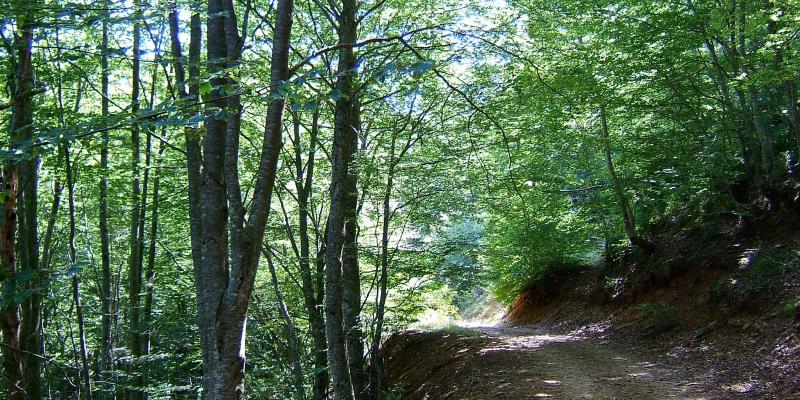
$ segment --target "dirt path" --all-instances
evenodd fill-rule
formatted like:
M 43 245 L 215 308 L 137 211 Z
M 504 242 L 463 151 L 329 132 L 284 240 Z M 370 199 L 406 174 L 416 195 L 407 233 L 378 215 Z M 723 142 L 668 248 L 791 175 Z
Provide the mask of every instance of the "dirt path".
M 699 383 L 691 382 L 683 373 L 655 363 L 648 357 L 613 345 L 600 339 L 580 336 L 544 334 L 527 328 L 492 327 L 464 330 L 429 332 L 410 332 L 392 339 L 389 363 L 389 381 L 405 383 L 404 399 L 450 399 L 457 400 L 480 399 L 711 399 L 725 398 L 705 391 Z

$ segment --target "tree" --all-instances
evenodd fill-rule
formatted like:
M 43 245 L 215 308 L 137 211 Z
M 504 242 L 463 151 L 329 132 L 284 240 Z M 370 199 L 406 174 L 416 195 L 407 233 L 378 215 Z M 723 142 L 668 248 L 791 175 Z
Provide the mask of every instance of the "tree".
M 229 399 L 242 398 L 244 393 L 244 347 L 246 316 L 255 278 L 274 185 L 281 140 L 284 101 L 277 86 L 288 79 L 288 62 L 293 10 L 293 0 L 278 1 L 271 63 L 270 92 L 272 99 L 268 111 L 268 121 L 261 153 L 252 204 L 247 211 L 243 203 L 238 171 L 239 138 L 241 126 L 241 109 L 239 89 L 231 88 L 236 82 L 232 74 L 236 67 L 244 45 L 239 33 L 233 0 L 209 0 L 207 27 L 208 70 L 212 74 L 210 98 L 206 106 L 205 133 L 203 141 L 203 168 L 199 196 L 188 200 L 200 204 L 200 221 L 193 221 L 193 229 L 199 227 L 201 240 L 199 263 L 195 264 L 195 273 L 201 342 L 203 351 L 203 398 L 208 399 Z M 190 189 L 190 196 L 198 192 Z
M 101 275 L 100 290 L 101 314 L 101 360 L 100 369 L 104 376 L 104 381 L 109 381 L 105 376 L 113 369 L 112 350 L 112 275 L 110 250 L 108 197 L 109 181 L 109 135 L 107 131 L 101 134 L 100 165 L 102 172 L 99 188 L 98 224 L 101 249 Z M 109 76 L 110 72 L 109 63 L 109 33 L 110 5 L 108 0 L 104 0 L 102 18 L 101 59 L 101 118 L 105 124 L 109 119 Z M 102 394 L 103 398 L 109 398 L 110 389 L 107 384 L 103 389 Z
M 39 269 L 37 202 L 38 178 L 38 154 L 24 154 L 24 148 L 33 137 L 34 95 L 43 92 L 43 88 L 35 87 L 32 54 L 33 39 L 36 20 L 35 11 L 36 2 L 30 7 L 15 3 L 13 10 L 16 15 L 16 29 L 9 55 L 11 77 L 9 83 L 11 118 L 9 129 L 9 151 L 23 153 L 22 157 L 15 159 L 7 157 L 3 161 L 2 174 L 3 201 L 0 207 L 0 261 L 3 277 L 3 293 L 0 326 L 3 336 L 3 367 L 7 387 L 6 391 L 10 399 L 24 399 L 28 396 L 41 397 L 41 361 L 37 356 L 41 341 L 41 295 L 39 286 L 44 275 Z
M 352 44 L 357 42 L 358 22 L 356 16 L 356 2 L 352 0 L 343 0 L 336 24 L 339 39 L 338 76 L 335 87 L 337 94 L 335 102 L 334 133 L 332 157 L 331 200 L 328 222 L 326 253 L 326 328 L 329 360 L 336 399 L 361 399 L 365 397 L 366 379 L 363 359 L 364 351 L 360 316 L 361 310 L 361 289 L 357 242 L 358 224 L 358 178 L 356 162 L 361 125 L 360 106 L 355 80 L 356 60 Z

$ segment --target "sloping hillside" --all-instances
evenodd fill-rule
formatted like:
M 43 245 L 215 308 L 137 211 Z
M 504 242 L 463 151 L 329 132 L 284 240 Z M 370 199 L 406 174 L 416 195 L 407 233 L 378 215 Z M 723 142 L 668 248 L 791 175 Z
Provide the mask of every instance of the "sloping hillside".
M 619 398 L 628 399 L 695 398 L 800 398 L 800 327 L 797 316 L 800 281 L 800 222 L 793 213 L 773 213 L 758 209 L 747 219 L 726 215 L 697 228 L 682 228 L 676 221 L 666 222 L 656 237 L 660 244 L 654 255 L 626 252 L 615 262 L 604 267 L 584 267 L 554 280 L 558 284 L 530 286 L 510 308 L 502 327 L 401 333 L 388 340 L 388 376 L 409 399 Z

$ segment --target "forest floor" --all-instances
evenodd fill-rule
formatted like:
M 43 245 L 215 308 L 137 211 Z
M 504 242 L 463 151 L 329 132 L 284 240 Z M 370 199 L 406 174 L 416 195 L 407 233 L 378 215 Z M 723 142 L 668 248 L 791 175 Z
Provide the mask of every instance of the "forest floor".
M 404 382 L 403 399 L 451 399 L 455 400 L 500 399 L 709 399 L 725 398 L 722 391 L 714 389 L 690 373 L 663 365 L 657 355 L 635 350 L 589 333 L 546 333 L 532 327 L 489 327 L 449 329 L 431 332 L 409 331 L 392 338 L 388 374 L 391 382 Z

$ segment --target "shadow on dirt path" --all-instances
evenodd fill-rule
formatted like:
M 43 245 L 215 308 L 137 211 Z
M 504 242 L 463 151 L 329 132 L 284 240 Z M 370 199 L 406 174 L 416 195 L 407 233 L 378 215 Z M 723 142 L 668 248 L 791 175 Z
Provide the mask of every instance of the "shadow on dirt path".
M 683 373 L 654 363 L 651 357 L 618 347 L 601 339 L 584 336 L 549 334 L 527 328 L 483 327 L 429 332 L 412 331 L 400 333 L 386 341 L 389 352 L 388 380 L 404 385 L 404 399 L 657 399 L 719 399 L 725 398 L 712 392 L 699 382 L 694 382 Z

